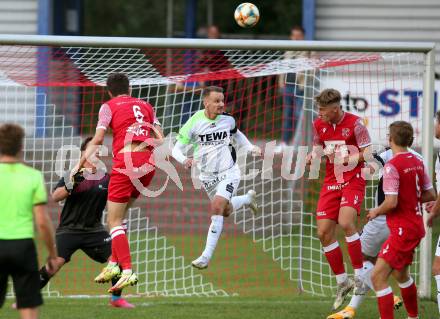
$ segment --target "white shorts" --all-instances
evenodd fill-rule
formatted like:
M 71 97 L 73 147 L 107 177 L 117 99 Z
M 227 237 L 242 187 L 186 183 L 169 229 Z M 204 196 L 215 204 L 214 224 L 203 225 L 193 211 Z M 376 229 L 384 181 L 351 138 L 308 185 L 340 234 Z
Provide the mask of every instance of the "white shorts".
M 211 200 L 217 195 L 222 197 L 230 201 L 235 194 L 239 185 L 241 177 L 240 170 L 236 164 L 233 167 L 225 171 L 218 174 L 200 174 L 200 179 L 203 187 Z
M 365 225 L 364 225 L 362 233 L 360 237 L 361 241 L 362 253 L 367 256 L 371 257 L 375 257 L 378 255 L 381 248 L 384 242 L 388 239 L 390 232 L 385 218 L 375 219 L 371 220 Z
M 440 235 L 439 235 L 437 243 L 437 246 L 435 251 L 435 255 L 436 257 L 440 257 Z

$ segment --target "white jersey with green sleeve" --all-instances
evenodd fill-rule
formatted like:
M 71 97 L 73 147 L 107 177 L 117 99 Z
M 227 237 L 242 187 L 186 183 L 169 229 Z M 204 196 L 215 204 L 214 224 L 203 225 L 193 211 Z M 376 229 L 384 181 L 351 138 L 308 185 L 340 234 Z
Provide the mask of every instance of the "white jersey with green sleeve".
M 231 144 L 231 137 L 237 130 L 235 119 L 230 115 L 226 113 L 219 115 L 212 121 L 204 115 L 204 110 L 200 110 L 193 115 L 181 128 L 177 138 L 180 143 L 194 146 L 194 160 L 196 161 L 198 168 L 202 174 L 217 174 L 233 167 L 236 161 L 235 155 L 235 151 Z

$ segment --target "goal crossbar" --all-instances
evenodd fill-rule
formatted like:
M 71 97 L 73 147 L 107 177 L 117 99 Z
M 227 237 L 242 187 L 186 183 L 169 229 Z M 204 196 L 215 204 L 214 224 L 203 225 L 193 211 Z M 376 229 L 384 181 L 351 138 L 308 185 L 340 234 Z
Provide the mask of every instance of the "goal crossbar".
M 302 41 L 280 40 L 256 40 L 222 39 L 191 39 L 169 38 L 146 38 L 124 37 L 93 37 L 71 36 L 31 35 L 14 35 L 2 34 L 0 37 L 0 45 L 39 45 L 58 46 L 109 47 L 136 48 L 165 48 L 196 49 L 235 49 L 239 50 L 246 49 L 294 50 L 303 51 L 343 51 L 384 52 L 404 52 L 427 53 L 435 49 L 435 43 L 431 42 L 385 42 L 343 41 Z

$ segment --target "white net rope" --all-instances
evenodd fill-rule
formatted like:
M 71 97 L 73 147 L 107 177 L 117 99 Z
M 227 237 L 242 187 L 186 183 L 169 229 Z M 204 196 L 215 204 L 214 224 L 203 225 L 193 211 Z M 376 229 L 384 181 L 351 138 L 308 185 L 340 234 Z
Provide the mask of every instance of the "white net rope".
M 420 147 L 421 100 L 419 92 L 422 87 L 423 55 L 405 53 L 301 52 L 234 50 L 214 51 L 136 49 L 67 47 L 59 48 L 0 46 L 0 66 L 0 122 L 17 122 L 26 128 L 25 161 L 44 172 L 48 189 L 52 190 L 59 178 L 55 167 L 57 152 L 65 145 L 79 146 L 81 138 L 93 132 L 99 107 L 107 98 L 102 85 L 110 72 L 124 72 L 130 77 L 134 96 L 147 100 L 153 105 L 166 133 L 175 132 L 196 111 L 202 108 L 201 89 L 209 83 L 225 87 L 226 101 L 234 114 L 239 116 L 239 126 L 255 143 L 267 148 L 268 144 L 283 137 L 283 93 L 279 92 L 279 75 L 284 76 L 284 85 L 294 87 L 293 91 L 284 94 L 304 100 L 289 144 L 294 147 L 290 156 L 275 157 L 269 169 L 261 159 L 249 157 L 242 166 L 243 176 L 253 170 L 258 172 L 255 176 L 243 179 L 237 192 L 238 196 L 253 188 L 257 191 L 262 213 L 254 218 L 245 208 L 238 211 L 226 221 L 225 230 L 216 253 L 222 256 L 212 261 L 221 265 L 217 270 L 231 273 L 226 279 L 214 272 L 205 274 L 193 271 L 189 261 L 200 253 L 209 224 L 207 214 L 208 200 L 189 174 L 176 166 L 183 183 L 183 192 L 171 181 L 159 197 L 140 200 L 130 212 L 129 235 L 134 264 L 141 278 L 135 294 L 174 296 L 248 294 L 265 294 L 263 286 L 273 285 L 272 294 L 283 294 L 297 289 L 320 295 L 328 295 L 334 291 L 335 283 L 316 235 L 314 212 L 318 189 L 315 182 L 307 181 L 307 172 L 302 179 L 285 179 L 287 173 L 294 173 L 299 146 L 311 145 L 311 122 L 316 114 L 313 98 L 322 88 L 333 87 L 342 91 L 344 109 L 364 117 L 374 142 L 384 147 L 388 124 L 398 119 L 410 121 L 416 129 L 415 148 Z M 52 280 L 44 291 L 47 295 L 100 295 L 104 289 L 90 282 L 101 266 L 89 261 L 86 256 L 76 256 L 77 262 L 69 264 Z M 375 183 L 371 182 L 367 191 L 364 207 L 371 208 Z M 59 205 L 51 205 L 52 216 L 59 216 Z M 159 187 L 165 177 L 160 172 L 156 179 Z M 203 54 L 211 56 L 210 63 L 199 58 Z M 246 284 L 255 290 L 240 288 L 238 282 Z M 291 83 L 288 74 L 297 74 Z M 250 269 L 247 274 L 239 270 L 244 267 Z

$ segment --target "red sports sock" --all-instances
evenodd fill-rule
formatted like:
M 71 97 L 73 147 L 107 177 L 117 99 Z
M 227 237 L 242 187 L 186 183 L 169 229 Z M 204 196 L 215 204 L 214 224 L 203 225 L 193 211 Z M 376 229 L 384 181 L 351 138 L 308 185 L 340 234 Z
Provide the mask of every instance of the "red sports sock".
M 418 315 L 418 309 L 417 290 L 416 286 L 412 278 L 410 278 L 407 282 L 403 283 L 399 283 L 400 288 L 403 301 L 409 317 L 416 318 Z
M 117 257 L 115 249 L 115 246 L 113 245 L 113 241 L 111 244 L 111 249 L 112 253 L 109 259 L 109 261 L 113 262 L 118 263 Z
M 124 230 L 123 230 L 122 226 L 117 226 L 112 229 L 110 233 L 112 240 L 112 258 L 116 257 L 118 263 L 123 270 L 131 269 L 131 261 L 130 250 L 128 240 Z
M 378 307 L 380 315 L 380 319 L 394 319 L 394 300 L 393 293 L 390 287 L 387 288 L 376 292 L 378 304 Z
M 342 252 L 337 241 L 323 248 L 325 255 L 332 270 L 335 275 L 337 275 L 345 273 L 345 271 Z
M 354 269 L 362 269 L 363 267 L 363 257 L 362 253 L 361 246 L 360 238 L 358 233 L 356 233 L 350 237 L 346 237 L 347 247 L 350 258 L 353 268 Z

